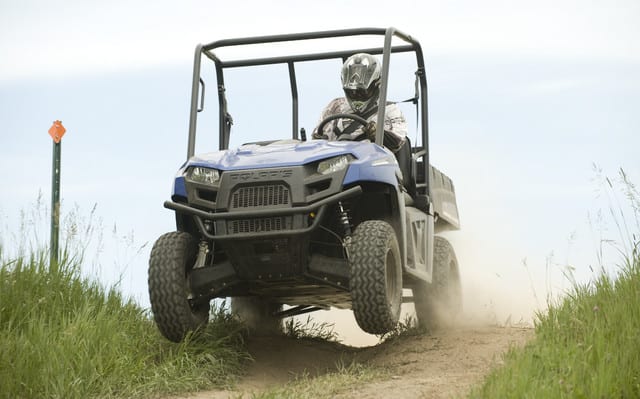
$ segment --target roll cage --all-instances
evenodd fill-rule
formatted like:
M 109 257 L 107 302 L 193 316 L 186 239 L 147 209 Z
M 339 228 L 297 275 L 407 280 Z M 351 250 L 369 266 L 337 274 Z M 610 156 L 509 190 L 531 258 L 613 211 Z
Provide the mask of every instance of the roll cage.
M 213 61 L 215 66 L 219 107 L 219 150 L 228 150 L 232 120 L 227 108 L 227 102 L 225 92 L 224 73 L 226 69 L 241 67 L 282 64 L 286 64 L 288 68 L 292 102 L 292 115 L 291 130 L 293 139 L 299 139 L 298 124 L 298 94 L 295 65 L 300 62 L 334 59 L 344 60 L 353 54 L 363 52 L 375 55 L 382 55 L 381 81 L 378 104 L 387 104 L 387 95 L 390 59 L 392 53 L 414 52 L 416 57 L 416 96 L 413 100 L 417 105 L 420 120 L 422 147 L 412 149 L 413 159 L 422 159 L 417 165 L 423 171 L 415 171 L 425 179 L 418 189 L 426 194 L 429 186 L 428 110 L 426 74 L 421 46 L 416 39 L 392 27 L 384 28 L 362 28 L 250 37 L 220 40 L 207 44 L 196 45 L 193 71 L 187 159 L 191 158 L 195 153 L 196 130 L 198 113 L 203 110 L 205 84 L 201 76 L 202 55 Z M 365 48 L 355 47 L 346 50 L 323 52 L 300 53 L 271 57 L 224 60 L 213 50 L 229 47 L 334 38 L 358 36 L 380 36 L 384 38 L 382 46 Z M 377 115 L 377 129 L 375 143 L 383 147 L 384 124 L 386 107 L 379 107 Z M 404 44 L 392 45 L 392 38 L 399 38 Z

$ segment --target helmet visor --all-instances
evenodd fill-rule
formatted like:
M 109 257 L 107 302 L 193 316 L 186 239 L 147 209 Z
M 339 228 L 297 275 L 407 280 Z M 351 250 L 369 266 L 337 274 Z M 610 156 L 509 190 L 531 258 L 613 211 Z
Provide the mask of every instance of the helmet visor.
M 368 88 L 355 88 L 357 89 L 345 88 L 344 90 L 347 97 L 353 100 L 358 101 L 365 101 L 369 99 L 374 95 L 376 87 L 372 86 Z

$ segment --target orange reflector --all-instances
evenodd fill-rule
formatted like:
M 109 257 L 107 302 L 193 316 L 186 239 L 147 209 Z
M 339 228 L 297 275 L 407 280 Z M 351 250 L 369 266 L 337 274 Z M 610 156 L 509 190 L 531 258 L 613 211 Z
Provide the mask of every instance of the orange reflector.
M 62 124 L 62 122 L 58 120 L 56 120 L 48 131 L 49 134 L 53 139 L 55 143 L 60 143 L 61 140 L 66 131 L 66 130 Z

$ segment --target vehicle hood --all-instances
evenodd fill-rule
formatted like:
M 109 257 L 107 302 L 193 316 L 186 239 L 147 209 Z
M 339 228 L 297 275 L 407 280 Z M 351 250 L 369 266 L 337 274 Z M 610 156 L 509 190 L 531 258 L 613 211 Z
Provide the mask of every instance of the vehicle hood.
M 295 140 L 281 140 L 266 145 L 256 144 L 247 144 L 235 149 L 213 152 L 194 156 L 183 166 L 200 166 L 211 167 L 221 170 L 236 170 L 303 165 L 312 162 L 344 154 L 352 154 L 356 159 L 384 157 L 388 156 L 389 151 L 367 141 L 363 142 L 315 140 L 303 142 Z

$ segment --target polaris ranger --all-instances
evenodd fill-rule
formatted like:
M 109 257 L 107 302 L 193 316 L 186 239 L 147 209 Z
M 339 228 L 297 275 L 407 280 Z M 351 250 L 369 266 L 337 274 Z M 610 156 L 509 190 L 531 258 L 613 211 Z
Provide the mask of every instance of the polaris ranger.
M 175 177 L 171 199 L 163 205 L 175 212 L 176 230 L 160 237 L 152 248 L 149 265 L 149 295 L 155 322 L 164 336 L 176 343 L 208 321 L 211 299 L 231 297 L 233 310 L 246 313 L 248 322 L 261 329 L 278 328 L 282 318 L 328 308 L 352 309 L 359 327 L 371 334 L 385 334 L 398 324 L 402 301 L 414 302 L 419 323 L 430 328 L 446 323 L 460 308 L 460 279 L 458 265 L 452 246 L 438 233 L 460 228 L 453 181 L 429 163 L 427 96 L 427 82 L 421 46 L 416 39 L 396 29 L 363 28 L 221 40 L 196 47 L 193 73 L 187 158 Z M 296 67 L 303 63 L 333 59 L 341 61 L 361 51 L 383 58 L 378 104 L 388 104 L 389 66 L 397 53 L 410 53 L 415 60 L 414 98 L 417 138 L 394 154 L 384 146 L 385 107 L 378 107 L 375 140 L 351 141 L 307 140 L 305 129 L 299 129 Z M 228 69 L 280 64 L 287 68 L 292 100 L 291 132 L 229 149 L 232 121 L 228 112 L 225 73 Z M 205 84 L 201 71 L 208 60 L 216 75 L 219 128 L 217 152 L 195 155 L 196 123 L 204 101 Z M 226 59 L 219 53 L 222 48 L 256 45 L 275 47 L 275 43 L 295 43 L 302 52 L 251 58 L 247 50 L 240 59 Z M 356 44 L 351 49 L 310 52 L 306 41 L 337 38 Z M 349 118 L 360 125 L 368 122 L 355 114 L 340 114 L 321 120 L 320 126 L 337 118 Z M 362 48 L 356 43 L 362 38 L 378 40 L 378 46 Z

